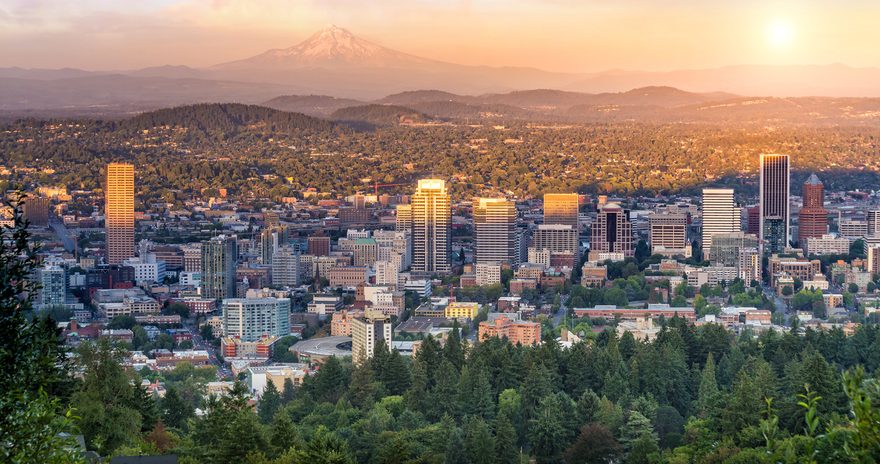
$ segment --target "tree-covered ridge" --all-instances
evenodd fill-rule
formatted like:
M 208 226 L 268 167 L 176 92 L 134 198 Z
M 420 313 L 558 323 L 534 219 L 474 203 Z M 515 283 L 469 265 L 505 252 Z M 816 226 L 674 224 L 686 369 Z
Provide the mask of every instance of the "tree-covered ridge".
M 333 131 L 336 126 L 332 122 L 298 113 L 293 113 L 271 109 L 263 106 L 230 103 L 218 104 L 208 103 L 162 109 L 141 114 L 117 123 L 114 128 L 123 131 L 141 131 L 166 126 L 173 126 L 206 132 L 215 131 L 226 135 L 244 130 L 251 126 L 267 132 L 290 133 L 301 131 Z
M 417 123 L 430 121 L 431 117 L 406 107 L 394 105 L 369 104 L 364 105 L 341 108 L 333 112 L 330 116 L 331 119 L 347 123 L 360 128 L 372 128 L 378 126 L 393 126 L 404 122 Z
M 880 132 L 866 128 L 755 128 L 692 125 L 600 124 L 563 126 L 516 123 L 503 126 L 484 125 L 402 126 L 381 127 L 372 132 L 321 130 L 276 131 L 267 123 L 244 125 L 229 133 L 162 125 L 143 130 L 119 130 L 116 123 L 93 121 L 16 121 L 0 128 L 0 164 L 13 171 L 7 181 L 27 186 L 61 184 L 73 189 L 99 189 L 107 161 L 134 161 L 138 174 L 138 197 L 147 203 L 159 200 L 177 203 L 201 194 L 204 189 L 224 187 L 233 195 L 276 200 L 308 188 L 340 194 L 368 190 L 374 181 L 390 183 L 408 182 L 429 174 L 450 179 L 455 199 L 507 191 L 523 197 L 550 191 L 572 191 L 627 194 L 648 194 L 695 191 L 708 184 L 735 186 L 742 194 L 755 193 L 758 155 L 763 152 L 791 153 L 793 168 L 793 195 L 810 172 L 819 172 L 828 191 L 859 188 L 878 183 Z M 220 104 L 209 112 L 228 122 Z M 410 187 L 394 187 L 385 192 L 409 192 Z

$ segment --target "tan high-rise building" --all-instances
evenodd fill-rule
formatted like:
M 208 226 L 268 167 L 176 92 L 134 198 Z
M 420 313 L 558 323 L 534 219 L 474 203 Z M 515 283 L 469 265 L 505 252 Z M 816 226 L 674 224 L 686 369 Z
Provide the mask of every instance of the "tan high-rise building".
M 517 237 L 519 233 L 516 222 L 517 218 L 515 203 L 504 198 L 479 198 L 474 200 L 473 207 L 473 214 L 476 244 L 476 256 L 475 263 L 480 264 L 497 264 L 506 263 L 512 265 L 518 264 L 519 254 Z
M 384 340 L 386 349 L 390 349 L 392 342 L 392 329 L 390 318 L 386 316 L 380 311 L 368 310 L 365 313 L 363 318 L 356 318 L 351 321 L 352 347 L 352 361 L 354 365 L 359 366 L 363 362 L 372 357 L 377 347 Z
M 396 206 L 396 231 L 411 231 L 413 218 L 412 213 L 412 206 L 408 204 L 401 204 Z
M 449 257 L 451 246 L 451 198 L 442 179 L 423 179 L 418 182 L 417 189 L 411 200 L 412 224 L 412 236 L 413 250 L 412 271 L 429 274 L 434 273 L 444 274 L 449 272 L 451 268 Z
M 544 224 L 551 225 L 557 224 L 566 225 L 571 225 L 576 231 L 578 228 L 579 195 L 575 193 L 548 193 L 544 195 L 543 207 L 544 209 Z
M 105 200 L 105 217 L 107 260 L 109 264 L 117 264 L 135 255 L 135 238 L 134 191 L 134 165 L 122 163 L 110 163 L 107 167 L 107 180 Z

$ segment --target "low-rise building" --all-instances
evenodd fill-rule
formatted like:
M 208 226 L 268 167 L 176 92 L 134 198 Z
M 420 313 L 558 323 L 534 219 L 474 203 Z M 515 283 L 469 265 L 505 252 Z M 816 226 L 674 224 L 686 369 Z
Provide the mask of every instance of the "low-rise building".
M 468 319 L 475 319 L 478 313 L 480 306 L 478 303 L 468 302 L 451 302 L 445 307 L 444 316 L 448 319 L 457 319 L 461 320 Z
M 541 343 L 541 325 L 535 322 L 512 320 L 507 314 L 490 320 L 480 322 L 478 329 L 478 335 L 480 340 L 486 340 L 493 337 L 506 338 L 514 345 L 530 346 L 534 346 Z

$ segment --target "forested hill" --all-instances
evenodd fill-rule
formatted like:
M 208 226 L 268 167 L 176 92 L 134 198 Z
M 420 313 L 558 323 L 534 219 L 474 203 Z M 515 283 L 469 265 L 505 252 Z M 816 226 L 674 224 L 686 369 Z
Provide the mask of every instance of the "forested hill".
M 116 129 L 127 132 L 134 132 L 163 126 L 182 127 L 204 131 L 217 131 L 228 134 L 237 132 L 248 126 L 257 126 L 268 132 L 285 133 L 304 131 L 322 132 L 332 131 L 338 127 L 335 123 L 299 113 L 286 112 L 260 106 L 230 103 L 220 104 L 199 104 L 169 108 L 145 113 L 116 123 Z
M 380 126 L 393 126 L 407 122 L 425 122 L 431 120 L 431 117 L 409 108 L 400 106 L 391 105 L 370 104 L 366 105 L 344 108 L 335 111 L 330 115 L 333 120 L 342 122 L 357 128 L 368 129 Z

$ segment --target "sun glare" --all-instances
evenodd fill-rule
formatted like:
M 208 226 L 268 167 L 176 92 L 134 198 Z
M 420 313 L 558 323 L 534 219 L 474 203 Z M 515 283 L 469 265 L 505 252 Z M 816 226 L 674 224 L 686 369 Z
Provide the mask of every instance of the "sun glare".
M 793 25 L 788 20 L 777 19 L 770 23 L 767 28 L 767 39 L 770 45 L 778 49 L 788 48 L 792 43 L 795 35 Z

